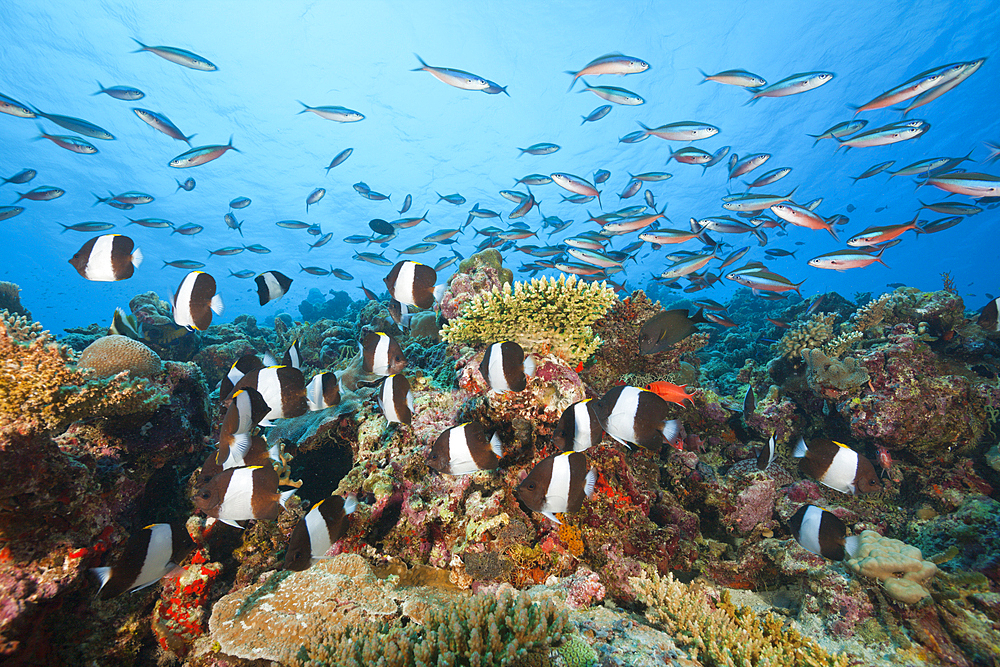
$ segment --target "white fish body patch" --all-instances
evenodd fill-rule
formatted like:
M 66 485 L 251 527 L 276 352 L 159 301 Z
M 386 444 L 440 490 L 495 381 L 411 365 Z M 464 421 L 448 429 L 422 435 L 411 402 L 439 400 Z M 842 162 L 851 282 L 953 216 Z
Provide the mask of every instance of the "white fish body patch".
M 856 476 L 858 464 L 858 454 L 848 447 L 840 446 L 833 458 L 826 472 L 819 481 L 829 487 L 844 493 L 856 494 L 856 490 L 854 482 Z
M 566 454 L 554 457 L 552 461 L 552 469 L 549 484 L 544 501 L 541 508 L 541 513 L 557 523 L 561 523 L 555 518 L 554 513 L 567 512 L 571 478 L 569 458 Z
M 637 444 L 637 437 L 635 433 L 635 424 L 640 394 L 642 390 L 635 387 L 625 386 L 619 396 L 607 418 L 604 428 L 607 433 L 620 442 Z
M 253 468 L 236 469 L 231 478 L 222 502 L 218 508 L 218 517 L 220 521 L 229 523 L 241 520 L 246 520 L 254 518 L 252 508 L 253 482 Z
M 822 549 L 819 541 L 820 525 L 822 518 L 823 512 L 821 508 L 814 506 L 809 506 L 803 516 L 799 531 L 798 540 L 801 546 L 807 550 L 817 555 L 822 555 Z

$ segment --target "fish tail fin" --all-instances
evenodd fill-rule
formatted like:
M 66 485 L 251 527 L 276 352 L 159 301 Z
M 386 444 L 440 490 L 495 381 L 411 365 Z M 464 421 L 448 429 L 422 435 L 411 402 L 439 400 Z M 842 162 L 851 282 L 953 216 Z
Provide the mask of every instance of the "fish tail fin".
M 576 92 L 585 92 L 591 89 L 591 85 L 590 87 L 585 80 L 580 77 L 579 79 L 583 84 L 586 87 L 582 90 Z M 575 84 L 575 79 L 574 82 Z
M 495 455 L 499 458 L 503 458 L 503 446 L 498 433 L 494 433 L 490 441 L 490 445 L 491 449 Z
M 567 92 L 571 92 L 574 87 L 576 82 L 579 77 L 579 73 L 568 70 L 564 72 L 574 77 L 573 78 Z
M 70 227 L 71 226 L 60 223 L 59 223 L 64 229 L 59 233 L 64 233 L 70 229 Z
M 184 137 L 183 136 L 183 140 L 190 146 L 191 146 L 191 139 L 195 137 L 197 133 L 192 133 L 194 134 Z M 231 146 L 232 137 L 230 139 L 230 144 Z M 234 148 L 233 148 L 233 150 L 238 150 Z
M 751 98 L 745 102 L 743 106 L 747 106 L 748 105 L 752 106 L 756 104 L 760 97 L 758 90 L 748 88 L 747 90 L 752 94 Z
M 536 364 L 535 360 L 533 356 L 529 354 L 530 355 L 525 356 L 523 363 L 523 367 L 525 375 L 530 376 L 534 376 L 536 371 Z
M 680 424 L 679 420 L 669 420 L 664 423 L 661 432 L 668 443 L 676 439 L 679 433 Z
M 291 489 L 293 490 L 286 491 L 281 493 L 278 501 L 280 505 L 284 508 L 288 499 L 290 498 L 296 493 L 297 489 Z
M 98 91 L 90 95 L 95 96 L 101 94 L 104 92 L 104 87 L 98 79 L 97 83 L 99 87 L 101 90 Z
M 806 456 L 808 452 L 808 448 L 804 439 L 801 435 L 794 449 L 792 456 L 794 458 L 802 458 Z
M 231 134 L 230 138 L 226 146 L 230 149 L 235 151 L 237 152 L 241 152 L 240 150 L 234 147 L 232 143 L 234 135 Z
M 794 291 L 801 297 L 800 287 L 805 281 L 805 279 L 796 284 L 794 284 Z
M 860 105 L 847 104 L 846 107 L 854 111 L 854 116 L 856 116 L 862 109 Z
M 353 514 L 356 510 L 358 506 L 358 502 L 357 495 L 352 492 L 344 498 L 343 510 L 345 514 Z
M 591 468 L 588 472 L 585 479 L 584 490 L 586 498 L 591 498 L 594 494 L 598 478 L 598 474 L 596 468 Z
M 831 224 L 827 223 L 826 230 L 832 235 L 835 240 L 839 243 L 839 238 L 836 231 Z
M 709 75 L 704 71 L 700 68 L 697 68 L 699 72 L 703 77 L 703 80 L 698 83 L 698 85 L 702 85 L 703 84 L 709 80 Z
M 131 262 L 134 268 L 138 269 L 143 261 L 144 257 L 140 249 L 139 248 L 135 248 L 131 255 Z
M 213 312 L 217 315 L 222 315 L 225 308 L 221 294 L 215 294 L 212 298 L 210 302 L 210 307 Z
M 845 537 L 845 543 L 844 547 L 846 553 L 849 558 L 853 558 L 860 551 L 860 537 L 856 535 Z
M 134 42 L 135 42 L 141 47 L 131 53 L 137 53 L 148 50 L 150 48 L 149 47 L 138 40 L 134 38 L 132 38 Z
M 875 257 L 876 261 L 880 263 L 888 268 L 891 268 L 881 259 L 882 255 L 887 248 L 885 245 L 880 250 Z
M 418 54 L 414 53 L 414 55 L 418 60 L 422 66 L 420 68 L 416 68 L 410 71 L 426 71 L 429 67 L 427 64 Z
M 310 107 L 303 102 L 299 100 L 297 100 L 299 104 L 301 104 L 304 108 L 296 115 L 303 113 L 304 113 L 310 110 Z
M 90 572 L 97 578 L 100 584 L 99 591 L 106 585 L 112 576 L 111 567 L 96 567 L 90 568 Z

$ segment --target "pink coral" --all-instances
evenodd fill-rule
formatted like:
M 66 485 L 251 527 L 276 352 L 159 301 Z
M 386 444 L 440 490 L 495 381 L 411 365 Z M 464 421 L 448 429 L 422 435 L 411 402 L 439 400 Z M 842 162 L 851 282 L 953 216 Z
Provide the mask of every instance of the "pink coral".
M 567 594 L 567 604 L 574 609 L 588 607 L 603 600 L 606 594 L 606 590 L 598 575 L 587 567 L 582 567 L 569 578 Z

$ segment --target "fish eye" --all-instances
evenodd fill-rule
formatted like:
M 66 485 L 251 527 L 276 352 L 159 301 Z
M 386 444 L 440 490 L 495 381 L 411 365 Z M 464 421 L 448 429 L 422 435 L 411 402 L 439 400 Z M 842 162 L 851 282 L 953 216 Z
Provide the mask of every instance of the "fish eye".
M 211 492 L 207 490 L 203 490 L 203 491 L 199 493 L 199 497 L 204 498 L 202 499 L 207 499 L 211 497 Z
M 534 482 L 528 482 L 530 483 L 526 484 L 526 488 L 530 490 L 534 490 L 535 486 L 536 486 Z

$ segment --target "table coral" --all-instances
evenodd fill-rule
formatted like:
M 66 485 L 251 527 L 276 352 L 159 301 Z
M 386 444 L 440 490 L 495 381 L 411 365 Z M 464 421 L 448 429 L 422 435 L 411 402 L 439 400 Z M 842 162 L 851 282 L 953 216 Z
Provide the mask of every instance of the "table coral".
M 860 534 L 858 552 L 846 562 L 848 566 L 855 573 L 879 580 L 888 595 L 897 601 L 912 604 L 930 596 L 924 584 L 938 572 L 935 563 L 924 560 L 919 549 L 894 539 L 885 537 L 874 531 L 866 530 Z
M 509 340 L 519 343 L 528 352 L 545 354 L 550 352 L 573 364 L 586 360 L 601 345 L 601 339 L 591 330 L 591 325 L 602 316 L 617 298 L 613 290 L 605 284 L 585 283 L 572 276 L 561 275 L 558 280 L 551 278 L 536 278 L 527 283 L 517 282 L 512 290 L 509 284 L 474 297 L 457 318 L 446 324 L 441 331 L 442 339 L 452 344 L 472 343 L 483 344 Z

